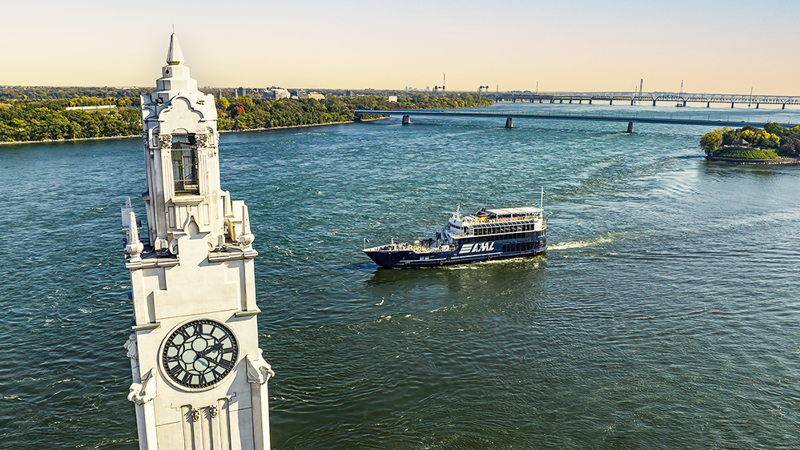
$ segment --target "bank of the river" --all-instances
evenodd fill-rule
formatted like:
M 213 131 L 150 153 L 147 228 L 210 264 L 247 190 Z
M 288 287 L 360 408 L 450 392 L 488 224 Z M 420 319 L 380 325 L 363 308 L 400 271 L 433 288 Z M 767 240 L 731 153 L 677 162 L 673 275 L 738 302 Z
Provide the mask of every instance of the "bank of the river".
M 369 122 L 386 118 L 388 116 L 383 116 L 369 119 L 361 119 L 357 121 L 329 122 L 325 123 L 296 125 L 265 128 L 258 128 L 239 130 L 219 130 L 220 133 L 225 133 L 259 131 L 264 131 L 301 128 L 316 127 L 334 125 L 350 124 L 360 122 Z M 6 142 L 0 141 L 0 145 L 19 144 L 33 144 L 50 143 L 63 142 L 86 141 L 121 139 L 139 137 L 139 134 L 130 134 L 132 135 L 103 137 L 78 138 L 72 139 L 48 140 L 26 141 L 10 141 Z
M 69 139 L 47 140 L 23 141 L 0 141 L 0 145 L 25 144 L 33 144 L 52 143 L 65 142 L 88 141 L 107 140 L 111 140 L 127 138 L 136 137 L 140 136 L 140 134 L 131 134 L 133 135 L 117 136 L 107 136 L 95 137 L 79 138 Z
M 224 98 L 216 99 L 218 129 L 232 131 L 279 129 L 307 125 L 315 126 L 330 123 L 345 123 L 355 121 L 354 109 L 452 109 L 492 105 L 492 101 L 474 93 L 465 93 L 441 95 L 430 95 L 415 93 L 409 96 L 393 98 L 375 95 L 350 97 L 331 96 L 323 100 L 309 99 L 287 99 L 273 100 L 243 96 L 230 100 Z M 5 104 L 0 102 L 0 142 L 53 142 L 101 137 L 125 137 L 138 135 L 141 129 L 140 112 L 135 108 L 139 99 L 126 98 L 122 99 L 33 100 Z M 102 104 L 113 104 L 121 108 L 97 110 L 66 110 L 74 106 L 96 106 Z
M 732 158 L 712 156 L 707 156 L 706 159 L 710 161 L 731 163 L 736 164 L 765 164 L 770 165 L 793 164 L 800 164 L 800 158 L 788 157 L 783 157 L 768 159 L 740 158 Z

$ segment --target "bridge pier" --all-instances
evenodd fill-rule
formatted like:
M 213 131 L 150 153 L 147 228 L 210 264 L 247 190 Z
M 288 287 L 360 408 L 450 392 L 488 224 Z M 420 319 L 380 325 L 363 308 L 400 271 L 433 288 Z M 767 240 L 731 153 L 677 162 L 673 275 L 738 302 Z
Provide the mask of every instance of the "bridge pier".
M 513 124 L 512 117 L 511 119 L 510 117 L 506 119 L 505 128 L 513 128 Z
M 569 104 L 572 104 L 573 100 L 571 98 L 569 101 Z
M 633 130 L 633 122 L 628 122 L 627 130 L 626 133 L 631 134 Z
M 403 115 L 402 120 L 402 125 L 407 125 L 411 123 L 410 120 L 410 115 Z
M 761 104 L 757 103 L 756 108 L 757 109 L 759 109 L 759 105 Z
M 582 104 L 582 99 L 579 99 L 579 104 Z
M 613 105 L 613 99 L 610 99 L 610 101 L 609 105 Z
M 787 104 L 783 103 L 782 108 L 784 111 L 785 109 L 785 105 Z
M 652 106 L 655 107 L 656 105 L 656 100 L 653 100 Z
M 591 98 L 588 100 L 588 104 L 592 105 L 590 104 L 592 104 L 592 99 Z
M 563 101 L 565 100 L 561 99 L 560 102 L 560 104 L 563 104 Z
M 708 101 L 707 104 L 707 108 L 710 108 L 710 101 Z
M 635 100 L 633 99 L 631 99 L 631 106 L 634 106 L 635 102 Z
M 733 110 L 734 106 L 734 102 L 731 103 L 731 107 Z

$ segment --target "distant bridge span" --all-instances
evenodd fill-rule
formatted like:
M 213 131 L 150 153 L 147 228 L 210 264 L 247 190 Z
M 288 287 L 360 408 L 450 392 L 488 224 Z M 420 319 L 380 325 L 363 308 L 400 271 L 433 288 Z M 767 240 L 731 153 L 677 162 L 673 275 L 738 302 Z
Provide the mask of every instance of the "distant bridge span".
M 366 115 L 403 115 L 403 123 L 410 123 L 410 116 L 467 117 L 474 117 L 506 119 L 506 127 L 511 127 L 511 119 L 532 119 L 586 121 L 628 122 L 627 133 L 632 132 L 633 123 L 649 123 L 683 125 L 694 125 L 714 127 L 743 127 L 748 125 L 762 128 L 765 122 L 725 120 L 717 120 L 687 117 L 677 117 L 673 114 L 641 113 L 629 114 L 576 114 L 562 113 L 558 114 L 537 112 L 538 113 L 528 113 L 496 111 L 485 111 L 458 109 L 419 110 L 371 110 L 357 109 L 353 111 L 357 116 Z M 780 123 L 780 125 L 789 128 L 799 124 Z
M 586 103 L 591 104 L 595 101 L 607 101 L 613 105 L 615 101 L 622 104 L 651 103 L 655 107 L 657 102 L 671 102 L 685 107 L 688 103 L 706 103 L 707 108 L 713 103 L 731 104 L 732 109 L 737 104 L 755 105 L 757 110 L 760 104 L 781 105 L 785 109 L 785 105 L 800 105 L 800 97 L 794 96 L 780 96 L 721 94 L 676 93 L 654 92 L 650 93 L 628 92 L 561 93 L 560 93 L 483 93 L 482 95 L 497 102 L 579 103 Z

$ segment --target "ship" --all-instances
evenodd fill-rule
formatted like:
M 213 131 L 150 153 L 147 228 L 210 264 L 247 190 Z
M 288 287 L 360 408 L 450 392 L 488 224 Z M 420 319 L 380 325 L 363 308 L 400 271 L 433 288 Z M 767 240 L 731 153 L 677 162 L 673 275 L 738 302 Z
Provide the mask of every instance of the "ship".
M 417 240 L 410 243 L 395 243 L 393 238 L 390 244 L 370 248 L 366 248 L 367 238 L 363 251 L 379 266 L 387 268 L 408 268 L 450 265 L 532 256 L 547 251 L 546 230 L 547 226 L 542 207 L 525 207 L 498 209 L 482 209 L 476 213 L 461 216 L 459 206 L 442 229 L 429 238 Z

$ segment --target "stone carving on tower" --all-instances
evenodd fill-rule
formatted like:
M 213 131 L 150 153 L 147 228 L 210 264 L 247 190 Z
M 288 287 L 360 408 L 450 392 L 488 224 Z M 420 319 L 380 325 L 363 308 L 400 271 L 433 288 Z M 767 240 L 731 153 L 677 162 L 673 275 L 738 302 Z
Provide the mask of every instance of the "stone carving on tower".
M 220 187 L 217 117 L 214 96 L 201 93 L 185 65 L 177 38 L 172 34 L 166 64 L 154 92 L 141 95 L 144 150 L 147 190 L 143 195 L 146 209 L 147 234 L 142 233 L 129 201 L 121 214 L 126 235 L 126 267 L 130 270 L 134 318 L 131 335 L 125 346 L 133 370 L 129 398 L 135 405 L 140 449 L 232 449 L 270 449 L 267 382 L 274 373 L 259 349 L 253 263 L 258 253 L 253 249 L 248 210 L 243 201 L 233 201 L 229 193 Z

